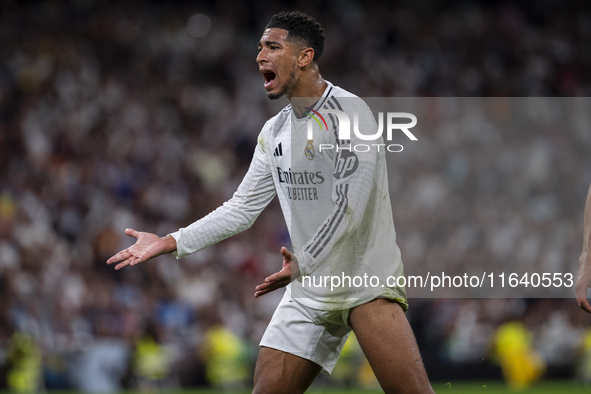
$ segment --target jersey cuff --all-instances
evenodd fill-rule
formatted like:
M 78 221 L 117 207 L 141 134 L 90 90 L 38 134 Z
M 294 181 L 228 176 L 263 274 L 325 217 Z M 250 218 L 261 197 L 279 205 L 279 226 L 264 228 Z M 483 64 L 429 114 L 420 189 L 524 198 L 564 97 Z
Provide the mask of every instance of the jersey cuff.
M 296 253 L 295 254 L 296 259 L 297 259 L 300 277 L 304 276 L 308 276 L 312 273 L 310 271 L 309 273 L 309 268 L 312 262 L 312 259 L 310 255 L 301 250 L 300 252 Z
M 185 255 L 181 253 L 179 253 L 180 246 L 180 242 L 181 232 L 180 230 L 177 231 L 169 234 L 167 234 L 171 236 L 175 239 L 177 246 L 177 247 L 176 251 L 172 252 L 173 256 L 178 259 L 185 257 Z

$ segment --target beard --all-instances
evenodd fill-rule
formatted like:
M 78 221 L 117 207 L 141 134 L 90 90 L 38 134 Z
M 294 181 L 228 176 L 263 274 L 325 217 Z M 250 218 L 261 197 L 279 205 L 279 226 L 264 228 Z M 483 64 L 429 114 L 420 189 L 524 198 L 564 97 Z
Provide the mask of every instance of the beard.
M 276 100 L 284 96 L 289 94 L 293 87 L 296 83 L 296 71 L 295 66 L 291 71 L 288 77 L 283 85 L 280 90 L 276 93 L 268 93 L 268 98 L 272 100 Z

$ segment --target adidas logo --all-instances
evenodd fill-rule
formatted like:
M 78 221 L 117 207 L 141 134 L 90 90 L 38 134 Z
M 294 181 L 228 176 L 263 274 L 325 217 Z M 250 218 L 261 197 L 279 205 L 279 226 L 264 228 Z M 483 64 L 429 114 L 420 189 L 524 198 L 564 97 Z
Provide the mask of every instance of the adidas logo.
M 274 155 L 275 157 L 282 156 L 283 154 L 282 147 L 282 143 L 278 143 L 280 144 L 275 148 Z

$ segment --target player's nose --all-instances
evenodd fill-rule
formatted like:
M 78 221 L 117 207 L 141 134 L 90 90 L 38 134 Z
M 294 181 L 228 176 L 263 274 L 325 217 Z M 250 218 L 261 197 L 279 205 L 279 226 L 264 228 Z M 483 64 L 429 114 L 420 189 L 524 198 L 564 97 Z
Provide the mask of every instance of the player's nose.
M 258 54 L 256 58 L 256 62 L 259 64 L 263 63 L 267 61 L 268 61 L 267 56 L 267 51 L 264 49 L 262 49 Z

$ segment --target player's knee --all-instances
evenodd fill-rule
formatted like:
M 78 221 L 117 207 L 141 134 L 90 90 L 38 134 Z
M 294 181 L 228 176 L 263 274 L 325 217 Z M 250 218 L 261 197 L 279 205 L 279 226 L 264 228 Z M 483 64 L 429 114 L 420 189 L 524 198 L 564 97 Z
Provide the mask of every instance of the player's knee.
M 270 376 L 269 374 L 259 375 L 260 376 L 255 375 L 254 381 L 254 385 L 253 394 L 303 394 L 306 390 L 299 387 L 294 387 L 294 385 L 284 381 L 282 379 L 275 376 Z
M 254 384 L 253 394 L 287 394 L 285 393 L 294 394 L 299 394 L 305 392 L 292 388 L 288 388 L 281 384 L 277 381 L 274 382 L 269 380 L 261 379 L 255 379 Z
M 380 384 L 385 394 L 435 394 L 430 383 L 427 379 L 410 379 L 403 382 L 397 381 L 380 381 Z
M 254 387 L 252 393 L 253 394 L 266 394 L 270 392 L 270 391 L 265 390 L 264 385 L 260 383 L 260 380 L 255 379 L 254 382 Z
M 253 394 L 271 394 L 280 393 L 279 385 L 277 379 L 273 379 L 267 374 L 255 374 L 254 381 L 254 385 Z

